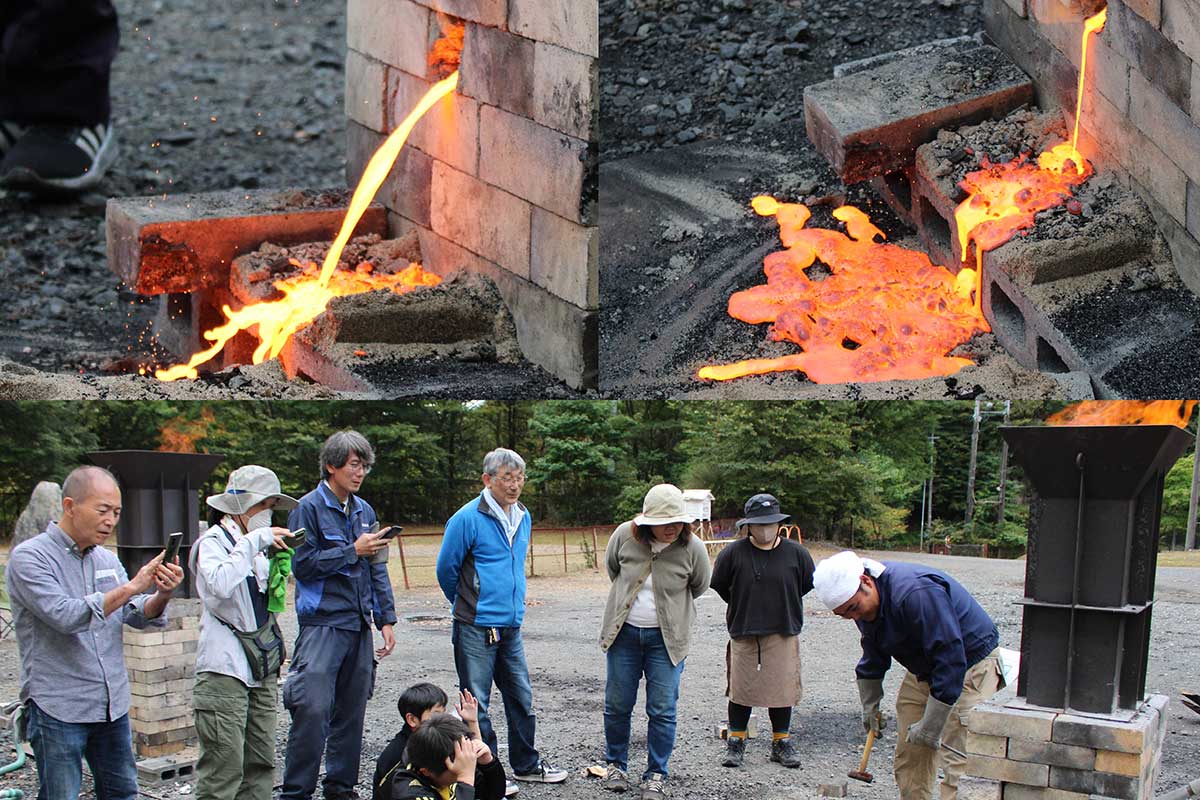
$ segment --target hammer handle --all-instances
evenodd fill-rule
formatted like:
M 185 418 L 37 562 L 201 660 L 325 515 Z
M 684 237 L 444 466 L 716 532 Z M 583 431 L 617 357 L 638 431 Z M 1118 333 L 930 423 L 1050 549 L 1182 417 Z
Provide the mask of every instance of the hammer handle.
M 876 732 L 873 727 L 868 733 L 864 751 L 858 772 L 865 772 L 869 759 L 870 754 L 876 737 Z

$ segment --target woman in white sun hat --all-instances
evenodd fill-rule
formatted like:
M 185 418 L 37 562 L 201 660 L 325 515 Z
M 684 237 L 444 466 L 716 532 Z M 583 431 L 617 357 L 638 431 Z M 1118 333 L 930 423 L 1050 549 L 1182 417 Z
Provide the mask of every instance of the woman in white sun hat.
M 694 600 L 709 589 L 711 566 L 705 546 L 690 530 L 694 517 L 685 511 L 682 491 L 674 485 L 660 484 L 650 489 L 644 499 L 642 513 L 618 527 L 610 537 L 605 556 L 607 572 L 612 581 L 600 636 L 601 649 L 606 652 L 606 681 L 604 719 L 608 771 L 604 786 L 613 791 L 626 792 L 631 716 L 640 681 L 646 677 L 646 696 L 648 765 L 641 782 L 641 800 L 660 800 L 665 797 L 668 763 L 674 745 L 679 684 L 690 642 L 695 612 Z
M 200 639 L 197 647 L 193 704 L 200 751 L 197 766 L 196 800 L 270 800 L 274 781 L 275 734 L 277 725 L 278 665 L 283 656 L 282 642 L 272 614 L 268 612 L 268 583 L 270 564 L 264 552 L 270 547 L 287 550 L 288 529 L 272 526 L 272 512 L 293 509 L 298 501 L 282 492 L 276 473 L 262 466 L 248 465 L 231 472 L 224 492 L 207 498 L 211 525 L 194 546 L 189 560 L 198 596 L 203 602 Z

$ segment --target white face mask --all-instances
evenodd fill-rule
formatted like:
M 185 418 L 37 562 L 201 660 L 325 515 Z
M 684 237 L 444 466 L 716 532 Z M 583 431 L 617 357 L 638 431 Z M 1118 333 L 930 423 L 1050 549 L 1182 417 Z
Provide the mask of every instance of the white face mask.
M 260 511 L 247 519 L 247 532 L 270 526 L 272 522 L 272 511 L 268 509 Z
M 778 529 L 774 526 L 750 526 L 750 534 L 756 543 L 763 546 L 768 545 L 774 542 L 778 535 Z

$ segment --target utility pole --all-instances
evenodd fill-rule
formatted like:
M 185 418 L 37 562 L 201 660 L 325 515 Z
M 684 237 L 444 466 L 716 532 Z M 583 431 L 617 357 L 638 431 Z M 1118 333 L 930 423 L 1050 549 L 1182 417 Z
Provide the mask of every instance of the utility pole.
M 932 427 L 931 432 L 928 438 L 929 444 L 929 466 L 928 489 L 927 514 L 928 514 L 926 529 L 932 536 L 933 503 L 934 499 L 934 476 L 935 454 L 936 447 L 935 443 L 938 438 L 935 434 Z
M 924 541 L 926 525 L 926 507 L 928 484 L 928 479 L 924 479 L 922 485 L 922 491 L 919 536 L 919 552 L 924 552 Z
M 999 492 L 996 522 L 999 526 L 1004 522 L 1005 511 L 1008 447 L 1007 440 L 1002 437 L 1002 442 L 1000 466 Z M 1003 425 L 1007 426 L 1010 420 L 1011 402 L 1006 400 L 1003 419 Z
M 977 463 L 978 444 L 981 414 L 981 400 L 977 397 L 974 404 L 973 421 L 970 449 L 969 468 L 967 480 L 967 490 L 965 520 L 967 527 L 972 525 L 975 506 L 975 482 Z
M 1200 499 L 1200 425 L 1198 425 L 1196 446 L 1193 459 L 1194 465 L 1184 549 L 1185 551 L 1194 549 L 1196 545 L 1196 535 L 1198 503 Z

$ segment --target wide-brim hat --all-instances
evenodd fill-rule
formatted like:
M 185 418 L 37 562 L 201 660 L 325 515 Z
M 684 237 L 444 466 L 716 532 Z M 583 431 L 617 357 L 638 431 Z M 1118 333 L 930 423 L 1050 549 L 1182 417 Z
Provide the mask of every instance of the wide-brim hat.
M 785 522 L 791 519 L 791 515 L 781 513 L 779 501 L 772 495 L 764 493 L 753 495 L 744 506 L 744 517 L 736 522 L 737 528 L 750 524 L 772 524 Z
M 248 465 L 239 468 L 230 473 L 225 492 L 206 498 L 208 505 L 219 511 L 230 514 L 243 514 L 258 503 L 270 498 L 277 498 L 276 510 L 291 510 L 299 504 L 296 499 L 281 492 L 281 485 L 278 478 L 272 470 L 258 465 Z
M 644 497 L 642 513 L 633 518 L 636 525 L 660 525 L 678 523 L 693 523 L 696 517 L 686 511 L 683 494 L 679 488 L 671 484 L 660 484 L 651 488 Z

